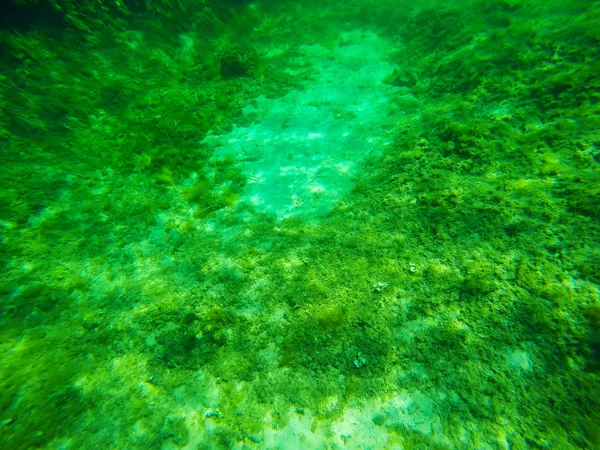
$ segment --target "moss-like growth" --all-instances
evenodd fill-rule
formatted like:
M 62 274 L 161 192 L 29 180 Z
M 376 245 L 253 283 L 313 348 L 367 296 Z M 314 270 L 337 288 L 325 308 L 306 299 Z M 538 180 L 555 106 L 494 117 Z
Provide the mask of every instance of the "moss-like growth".
M 475 447 L 495 436 L 512 447 L 591 448 L 598 445 L 598 273 L 598 103 L 598 7 L 580 2 L 484 1 L 424 5 L 399 10 L 395 2 L 348 4 L 305 2 L 301 9 L 284 2 L 204 2 L 154 0 L 119 4 L 53 2 L 65 8 L 61 38 L 50 29 L 0 30 L 0 184 L 0 294 L 4 299 L 0 312 L 0 442 L 7 448 L 60 446 L 146 448 L 194 445 L 209 448 L 278 445 L 275 438 L 298 426 L 311 432 L 305 440 L 326 447 L 373 445 L 355 433 L 340 439 L 338 431 L 356 423 L 387 434 L 387 445 L 415 448 Z M 356 183 L 327 216 L 309 221 L 301 215 L 283 219 L 258 211 L 253 202 L 270 198 L 247 195 L 261 184 L 245 185 L 250 166 L 284 160 L 289 173 L 304 173 L 295 151 L 308 158 L 332 158 L 319 182 L 336 173 Z M 333 99 L 307 101 L 351 133 L 343 139 L 386 140 L 345 172 L 334 162 L 339 145 L 329 145 L 333 133 L 319 140 L 291 139 L 292 119 L 273 141 L 255 130 L 273 119 L 268 103 L 300 97 L 303 89 L 310 95 L 326 91 Z M 352 68 L 378 122 L 356 123 L 365 111 L 355 95 L 344 104 L 352 79 L 339 80 L 338 63 Z M 387 79 L 368 80 L 363 61 L 385 64 Z M 238 148 L 244 138 L 254 139 L 257 154 Z M 111 423 L 98 433 L 98 417 Z
M 184 200 L 191 203 L 204 204 L 210 204 L 213 198 L 212 187 L 208 181 L 199 181 L 192 186 L 188 187 L 182 189 L 182 196 Z

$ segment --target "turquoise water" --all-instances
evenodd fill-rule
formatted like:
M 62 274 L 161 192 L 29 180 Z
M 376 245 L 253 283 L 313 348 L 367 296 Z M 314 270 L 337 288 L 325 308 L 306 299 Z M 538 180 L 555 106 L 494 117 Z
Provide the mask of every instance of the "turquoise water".
M 356 2 L 134 1 L 113 2 L 51 0 L 6 3 L 0 14 L 0 449 L 593 449 L 600 448 L 600 79 L 600 6 L 599 2 L 483 1 Z

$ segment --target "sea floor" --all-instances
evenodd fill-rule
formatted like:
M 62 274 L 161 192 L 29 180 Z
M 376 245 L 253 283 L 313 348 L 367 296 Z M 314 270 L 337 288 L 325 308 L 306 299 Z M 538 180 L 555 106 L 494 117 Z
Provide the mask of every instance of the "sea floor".
M 162 35 L 160 8 L 114 32 L 110 47 L 89 41 L 85 51 L 40 33 L 3 30 L 5 75 L 0 77 L 1 128 L 0 207 L 0 447 L 9 449 L 533 449 L 592 449 L 600 447 L 600 248 L 599 103 L 597 5 L 508 1 L 402 4 L 386 2 L 345 5 L 242 3 L 225 12 L 208 6 L 170 37 Z

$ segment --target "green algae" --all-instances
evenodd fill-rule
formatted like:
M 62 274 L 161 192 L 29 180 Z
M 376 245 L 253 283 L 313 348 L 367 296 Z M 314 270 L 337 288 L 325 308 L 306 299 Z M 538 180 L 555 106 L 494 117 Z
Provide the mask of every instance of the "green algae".
M 600 418 L 598 309 L 599 239 L 598 112 L 598 7 L 594 3 L 474 2 L 397 9 L 395 4 L 365 2 L 355 8 L 308 3 L 301 8 L 284 2 L 207 4 L 200 11 L 186 2 L 110 3 L 59 4 L 69 25 L 65 39 L 33 22 L 29 31 L 2 29 L 0 98 L 1 322 L 0 441 L 5 448 L 268 448 L 294 448 L 293 429 L 304 436 L 306 448 L 595 448 L 600 441 L 595 425 Z M 336 201 L 332 213 L 316 221 L 297 216 L 278 219 L 243 200 L 246 187 L 262 178 L 246 173 L 245 166 L 273 150 L 266 144 L 246 148 L 234 142 L 223 157 L 205 141 L 265 118 L 244 109 L 259 97 L 277 98 L 311 84 L 311 61 L 297 61 L 301 46 L 312 40 L 337 51 L 350 44 L 337 35 L 353 27 L 374 30 L 389 42 L 390 73 L 380 81 L 396 88 L 382 133 L 392 136 L 388 145 L 364 156 L 350 192 Z M 349 414 L 368 431 L 344 430 Z M 402 406 L 404 392 L 413 400 Z

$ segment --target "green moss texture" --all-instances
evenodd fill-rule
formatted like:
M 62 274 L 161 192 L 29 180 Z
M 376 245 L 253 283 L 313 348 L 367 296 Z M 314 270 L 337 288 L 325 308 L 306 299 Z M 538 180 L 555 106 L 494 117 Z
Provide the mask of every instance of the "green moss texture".
M 546 449 L 600 449 L 600 6 L 598 2 L 521 0 L 303 2 L 187 0 L 109 1 L 28 0 L 8 2 L 0 26 L 0 448 L 7 449 Z M 347 172 L 337 160 L 353 150 L 326 144 L 323 168 L 295 168 L 298 155 L 313 157 L 311 142 L 337 129 L 318 129 L 305 140 L 279 137 L 294 131 L 294 107 L 331 112 L 331 120 L 374 139 Z M 307 179 L 313 197 L 291 198 L 295 205 L 331 201 L 330 211 L 317 217 L 274 214 L 256 198 L 262 185 L 295 170 Z M 338 108 L 348 81 L 334 63 L 359 73 L 374 41 L 386 70 L 360 82 L 346 109 Z M 231 137 L 287 113 L 289 118 L 272 137 L 242 142 Z M 382 91 L 381 116 L 368 125 L 361 124 L 361 95 Z M 286 100 L 311 91 L 325 79 L 331 96 L 295 105 Z M 346 192 L 326 184 L 334 175 L 345 178 Z M 287 112 L 260 106 L 288 104 Z

